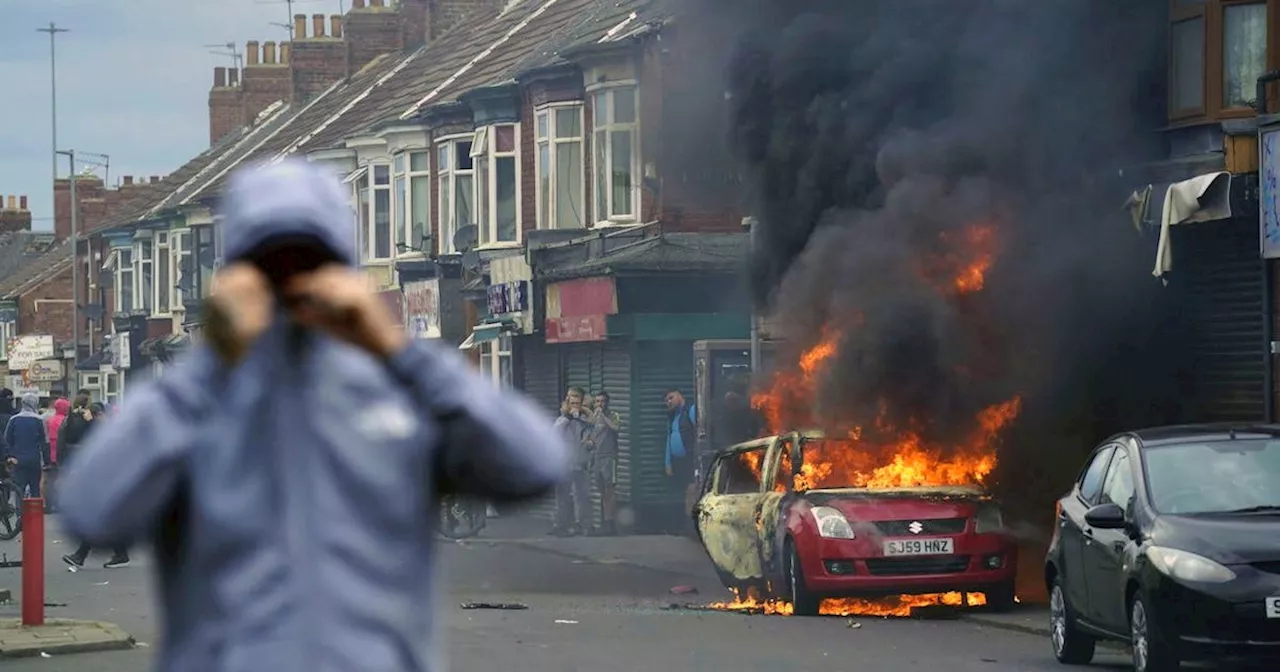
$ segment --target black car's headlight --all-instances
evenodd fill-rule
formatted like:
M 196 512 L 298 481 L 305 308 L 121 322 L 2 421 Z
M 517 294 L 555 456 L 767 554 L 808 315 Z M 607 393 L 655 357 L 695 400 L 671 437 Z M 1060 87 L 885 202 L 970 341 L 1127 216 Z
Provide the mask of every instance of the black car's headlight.
M 1165 547 L 1151 546 L 1146 551 L 1147 558 L 1158 571 L 1178 581 L 1205 583 L 1224 583 L 1236 579 L 1236 574 L 1226 566 L 1197 554 Z

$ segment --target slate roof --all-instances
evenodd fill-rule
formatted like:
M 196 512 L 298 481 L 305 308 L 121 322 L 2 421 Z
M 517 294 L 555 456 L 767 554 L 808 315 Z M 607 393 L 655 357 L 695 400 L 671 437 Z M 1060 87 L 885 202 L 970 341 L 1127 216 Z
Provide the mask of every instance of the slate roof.
M 70 267 L 70 243 L 65 240 L 54 244 L 47 244 L 41 247 L 43 253 L 37 254 L 25 255 L 23 263 L 0 274 L 0 296 L 6 299 L 15 299 L 31 289 L 38 286 L 47 279 L 56 276 Z M 51 239 L 53 234 L 44 234 Z
M 66 247 L 57 243 L 52 232 L 9 232 L 0 234 L 0 296 L 8 295 L 8 286 L 28 269 L 34 271 L 39 265 L 35 263 L 45 258 L 53 250 Z M 53 263 L 50 258 L 47 263 Z M 69 256 L 69 249 L 65 253 Z

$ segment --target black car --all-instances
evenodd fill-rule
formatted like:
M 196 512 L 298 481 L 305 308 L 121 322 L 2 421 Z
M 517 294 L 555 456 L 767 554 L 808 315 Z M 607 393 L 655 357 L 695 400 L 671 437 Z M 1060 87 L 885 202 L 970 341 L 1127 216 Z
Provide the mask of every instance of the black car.
M 1094 451 L 1072 490 L 1058 502 L 1056 527 L 1046 560 L 1045 576 L 1050 596 L 1051 638 L 1056 659 L 1065 664 L 1088 664 L 1093 658 L 1096 640 L 1104 639 L 1131 643 L 1136 672 L 1161 672 L 1178 669 L 1183 660 L 1280 655 L 1280 426 L 1236 426 L 1200 425 L 1152 429 L 1121 434 L 1110 438 Z

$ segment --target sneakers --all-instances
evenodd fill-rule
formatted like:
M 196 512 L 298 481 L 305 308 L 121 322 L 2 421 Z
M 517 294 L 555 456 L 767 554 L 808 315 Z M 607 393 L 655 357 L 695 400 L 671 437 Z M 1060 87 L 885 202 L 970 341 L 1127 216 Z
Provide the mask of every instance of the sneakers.
M 72 567 L 79 568 L 84 568 L 84 559 L 76 557 L 74 554 L 67 554 L 60 557 L 63 561 L 63 562 Z
M 113 557 L 104 564 L 104 568 L 110 569 L 128 566 L 131 560 L 127 557 Z

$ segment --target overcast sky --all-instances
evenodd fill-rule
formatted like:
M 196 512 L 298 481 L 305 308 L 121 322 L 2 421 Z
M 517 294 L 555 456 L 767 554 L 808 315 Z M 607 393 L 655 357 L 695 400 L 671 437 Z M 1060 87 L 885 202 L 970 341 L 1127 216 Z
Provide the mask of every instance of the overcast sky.
M 52 22 L 71 31 L 57 35 L 58 148 L 110 155 L 110 183 L 115 184 L 122 175 L 163 175 L 171 172 L 208 146 L 207 97 L 214 67 L 230 65 L 230 58 L 209 53 L 226 50 L 204 46 L 235 41 L 242 51 L 245 40 L 287 40 L 287 30 L 270 24 L 287 22 L 289 11 L 282 0 L 0 0 L 0 149 L 0 194 L 28 194 L 38 230 L 52 227 L 49 36 L 35 30 Z M 338 13 L 340 0 L 297 0 L 294 13 Z M 59 174 L 66 176 L 66 157 L 59 158 Z

